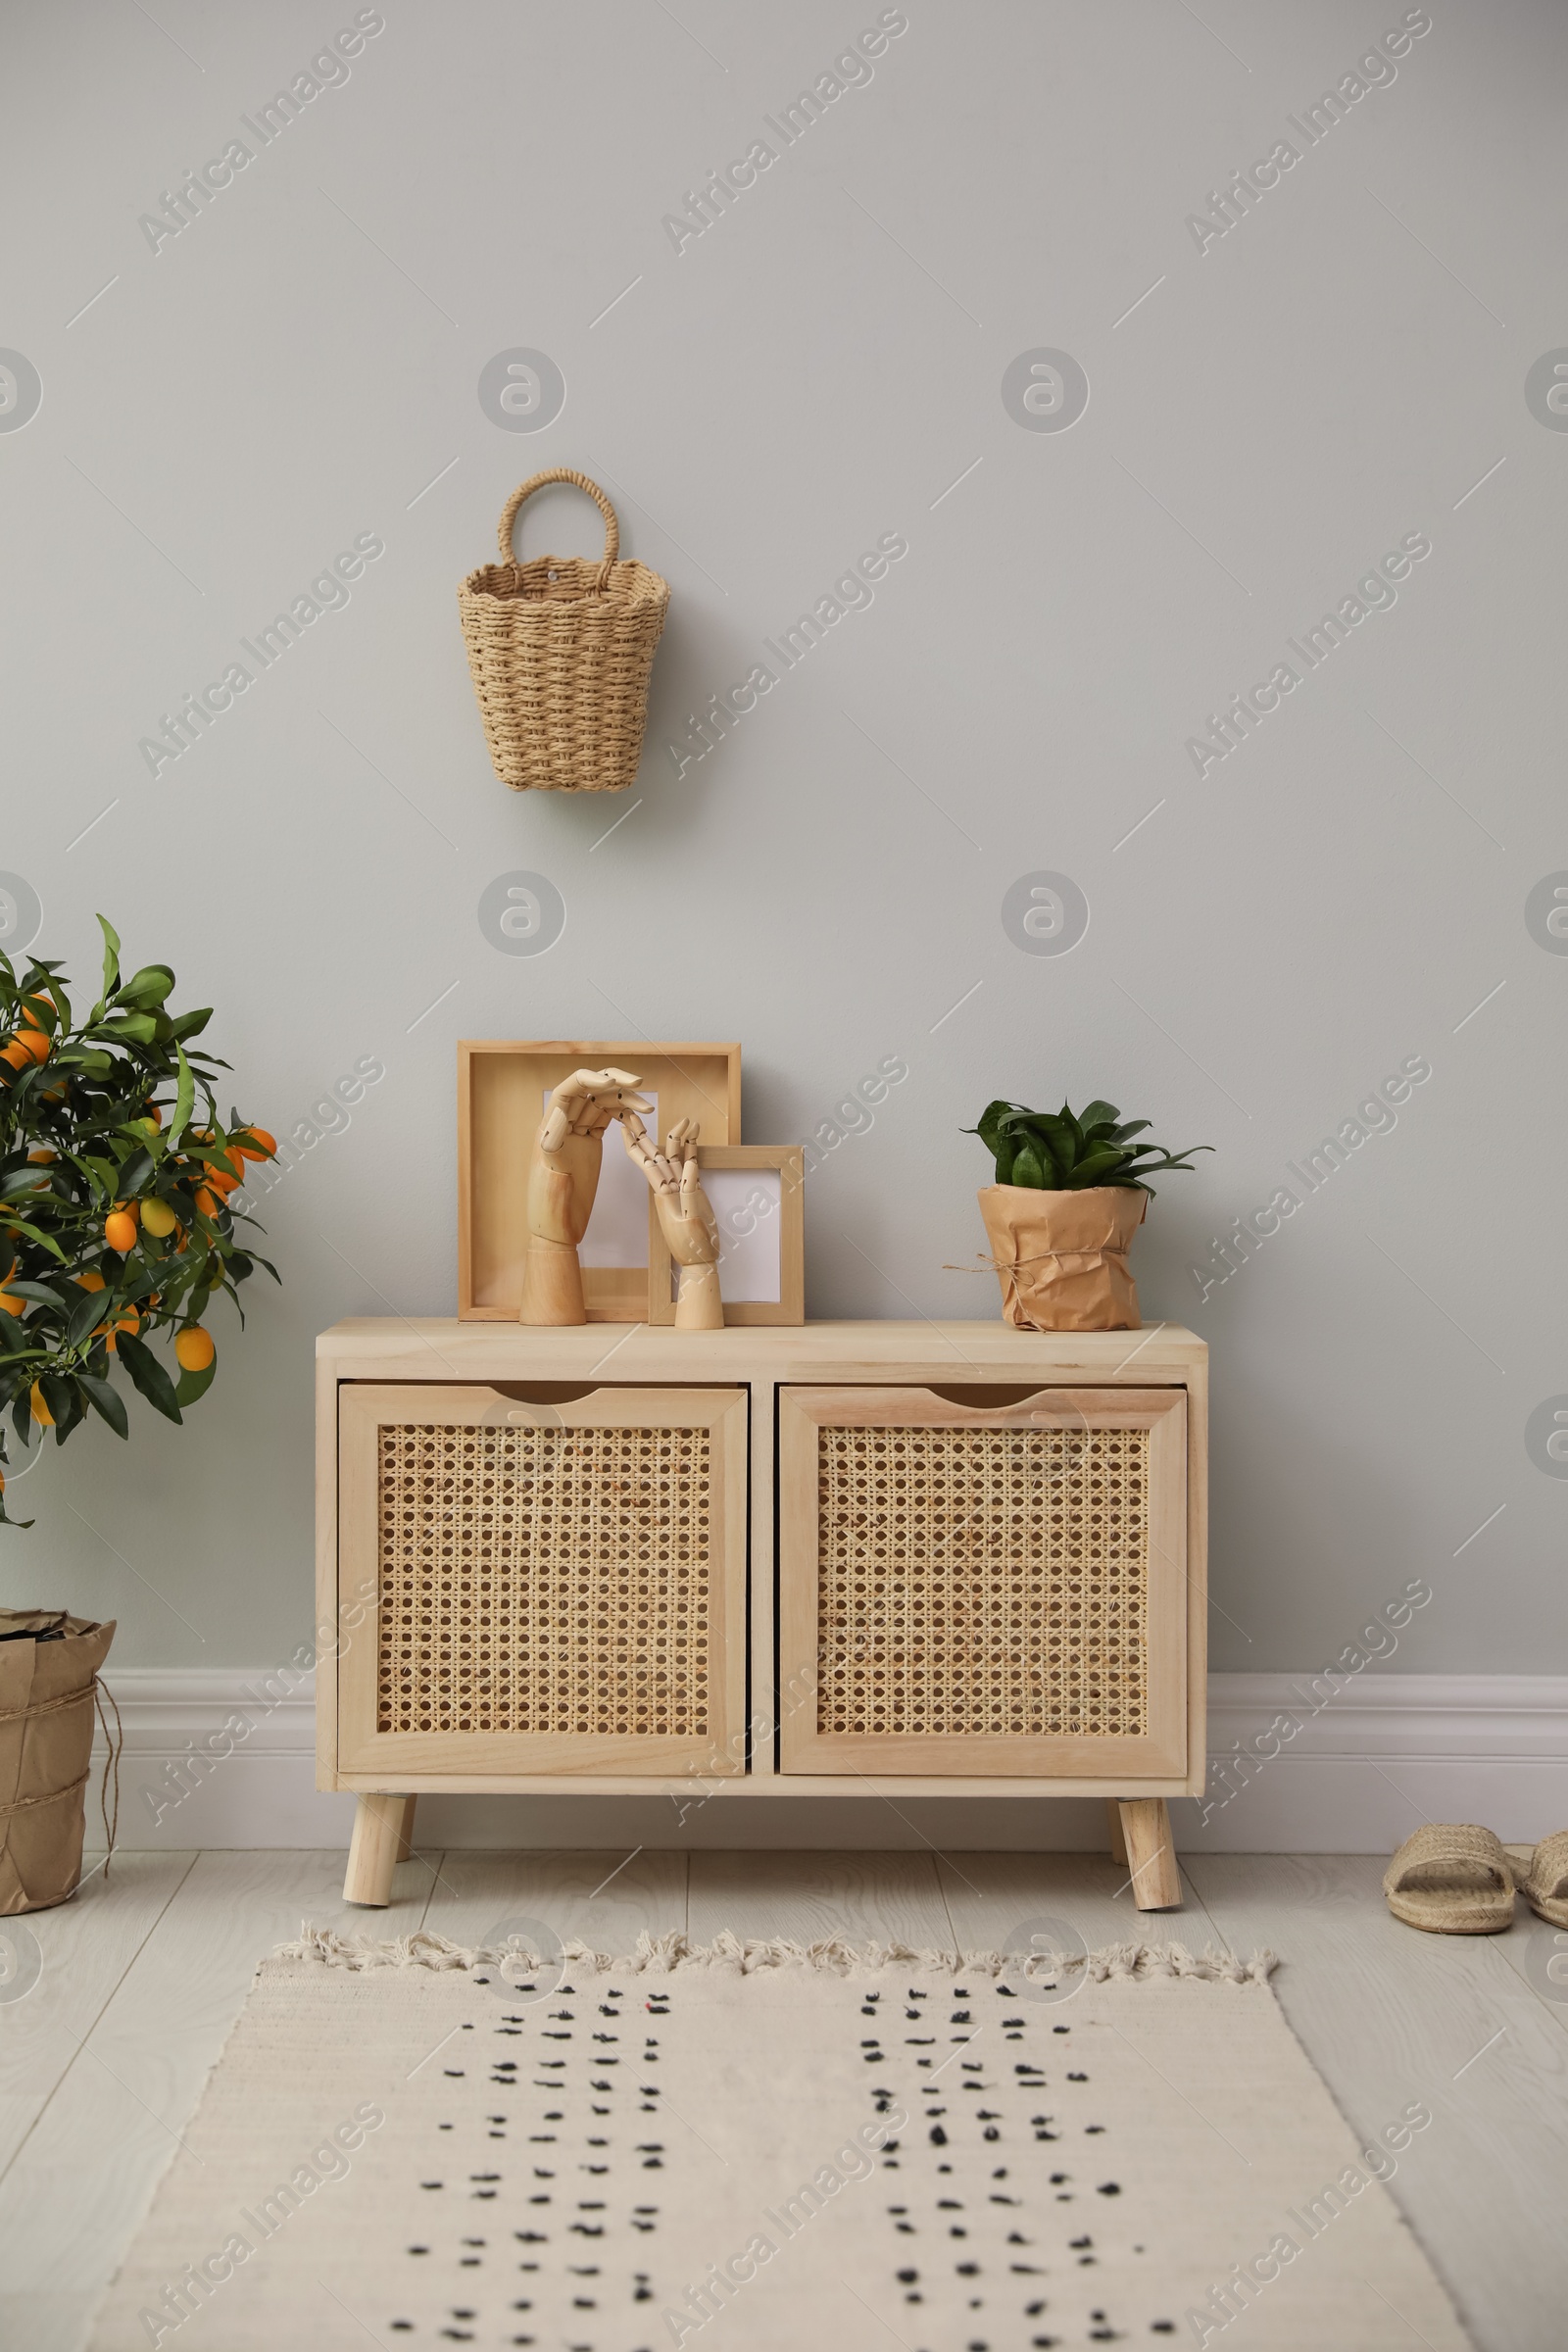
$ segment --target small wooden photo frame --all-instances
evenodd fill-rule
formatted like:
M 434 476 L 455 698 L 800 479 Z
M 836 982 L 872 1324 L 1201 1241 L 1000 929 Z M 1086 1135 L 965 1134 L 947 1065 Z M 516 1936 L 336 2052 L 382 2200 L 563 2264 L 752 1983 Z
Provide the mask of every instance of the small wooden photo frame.
M 720 1237 L 719 1279 L 726 1327 L 798 1326 L 805 1323 L 804 1269 L 804 1146 L 710 1146 L 699 1144 L 697 1156 L 705 1190 L 718 1225 Z M 678 1274 L 664 1243 L 652 1194 L 649 1198 L 648 1320 L 654 1326 L 673 1325 L 675 1285 Z

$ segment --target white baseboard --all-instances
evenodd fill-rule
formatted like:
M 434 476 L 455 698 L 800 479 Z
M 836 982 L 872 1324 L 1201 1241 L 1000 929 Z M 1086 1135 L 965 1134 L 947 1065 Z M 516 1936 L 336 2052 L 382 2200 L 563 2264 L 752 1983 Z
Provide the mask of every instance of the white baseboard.
M 1568 1824 L 1568 1677 L 1366 1675 L 1319 1705 L 1306 1675 L 1214 1675 L 1209 1684 L 1210 1796 L 1172 1805 L 1177 1846 L 1187 1851 L 1388 1853 L 1424 1819 L 1484 1822 L 1508 1841 L 1536 1840 Z M 137 1849 L 346 1847 L 354 1798 L 316 1790 L 311 1679 L 245 1670 L 128 1669 L 108 1676 L 124 1724 L 119 1842 Z M 775 1799 L 692 1804 L 690 1791 L 624 1798 L 564 1793 L 547 1797 L 430 1796 L 419 1801 L 417 1839 L 430 1846 L 866 1848 L 933 1845 L 960 1850 L 1103 1850 L 1104 1811 L 1099 1800 L 952 1799 L 809 1798 L 781 1792 Z M 1276 1723 L 1282 1716 L 1298 1727 L 1287 1742 Z M 102 1835 L 89 1806 L 89 1841 Z

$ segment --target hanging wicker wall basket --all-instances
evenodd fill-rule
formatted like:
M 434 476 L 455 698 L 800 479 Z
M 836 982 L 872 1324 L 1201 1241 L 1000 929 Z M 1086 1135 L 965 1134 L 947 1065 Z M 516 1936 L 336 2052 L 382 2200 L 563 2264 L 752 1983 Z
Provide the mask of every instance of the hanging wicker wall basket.
M 641 757 L 652 661 L 666 618 L 668 582 L 635 560 L 618 561 L 618 523 L 610 498 L 591 478 L 567 468 L 538 472 L 514 492 L 502 512 L 498 535 L 502 562 L 472 571 L 460 588 L 460 612 L 471 674 L 496 774 L 514 790 L 617 791 L 633 783 Z M 554 482 L 569 482 L 595 499 L 606 519 L 606 544 L 601 561 L 544 555 L 520 564 L 513 555 L 513 531 L 518 509 L 535 490 Z

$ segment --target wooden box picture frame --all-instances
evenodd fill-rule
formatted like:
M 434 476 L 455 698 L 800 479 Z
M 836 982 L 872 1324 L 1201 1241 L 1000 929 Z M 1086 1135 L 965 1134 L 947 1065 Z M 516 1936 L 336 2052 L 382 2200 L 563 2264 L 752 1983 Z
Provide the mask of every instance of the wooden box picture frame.
M 534 1140 L 550 1091 L 576 1068 L 614 1066 L 637 1073 L 643 1090 L 658 1105 L 645 1124 L 661 1136 L 683 1116 L 699 1120 L 704 1137 L 723 1146 L 739 1142 L 741 1115 L 741 1049 L 738 1043 L 604 1040 L 461 1041 L 458 1048 L 459 1320 L 515 1323 L 521 1301 L 522 1268 L 527 1237 L 526 1183 Z M 626 1154 L 618 1133 L 607 1133 L 600 1189 L 580 1253 L 589 1322 L 644 1322 L 649 1312 L 649 1263 L 645 1246 L 647 1182 Z
M 796 1326 L 805 1324 L 804 1272 L 804 1146 L 710 1146 L 699 1143 L 698 1161 L 720 1233 L 719 1276 L 726 1327 Z M 658 1327 L 675 1323 L 673 1270 L 651 1195 L 649 1206 L 648 1321 Z M 730 1297 L 725 1268 L 742 1296 Z

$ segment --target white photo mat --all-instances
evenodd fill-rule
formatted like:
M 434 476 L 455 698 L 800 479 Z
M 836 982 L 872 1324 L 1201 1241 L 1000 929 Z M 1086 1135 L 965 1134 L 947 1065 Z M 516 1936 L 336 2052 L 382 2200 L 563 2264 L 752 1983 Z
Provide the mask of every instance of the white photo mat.
M 804 1323 L 804 1148 L 799 1146 L 699 1146 L 697 1154 L 703 1186 L 719 1231 L 719 1284 L 726 1324 L 753 1325 Z M 649 1205 L 650 1322 L 661 1324 L 672 1322 L 679 1278 L 659 1229 L 656 1207 Z

